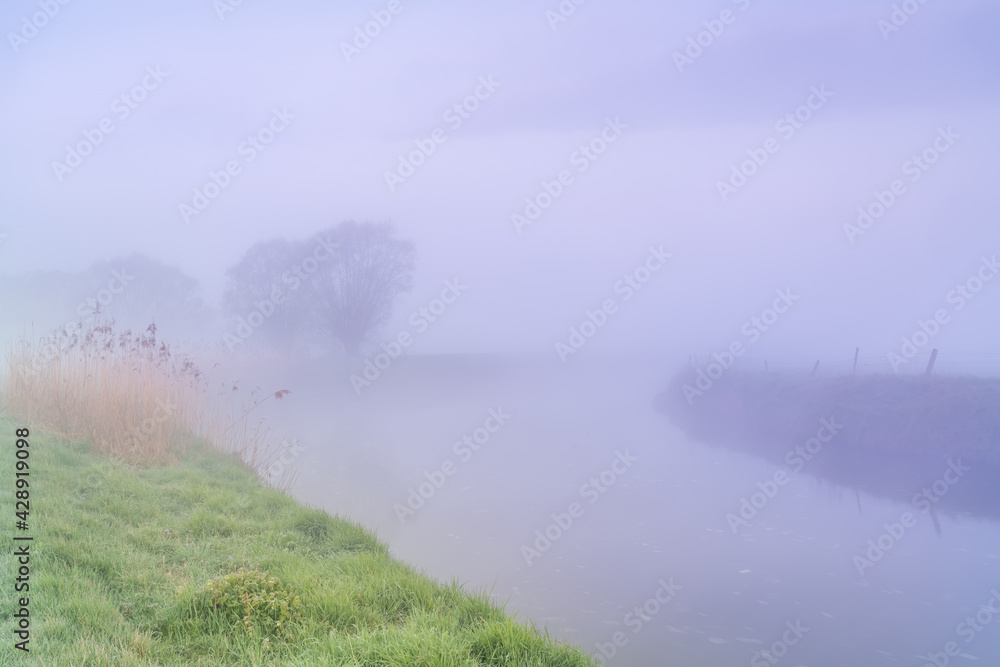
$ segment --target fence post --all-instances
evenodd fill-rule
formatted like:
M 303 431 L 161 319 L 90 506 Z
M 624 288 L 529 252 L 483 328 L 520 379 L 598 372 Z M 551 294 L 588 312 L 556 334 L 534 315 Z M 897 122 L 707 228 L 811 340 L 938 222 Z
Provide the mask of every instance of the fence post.
M 930 357 L 926 371 L 926 376 L 931 376 L 932 372 L 936 359 L 938 352 L 938 348 L 933 348 Z

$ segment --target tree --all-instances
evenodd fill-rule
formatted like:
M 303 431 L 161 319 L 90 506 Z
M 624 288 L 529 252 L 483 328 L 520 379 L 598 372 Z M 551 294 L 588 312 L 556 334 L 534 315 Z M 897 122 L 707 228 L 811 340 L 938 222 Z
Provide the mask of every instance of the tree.
M 320 233 L 313 239 L 324 238 L 338 245 L 336 261 L 322 263 L 310 280 L 310 296 L 318 323 L 329 336 L 339 342 L 349 354 L 358 354 L 364 344 L 389 319 L 393 306 L 399 297 L 411 290 L 415 251 L 412 242 L 395 238 L 395 228 L 390 223 L 380 223 L 345 221 Z
M 99 319 L 114 319 L 119 329 L 143 330 L 154 321 L 171 338 L 202 335 L 214 314 L 203 302 L 199 281 L 178 269 L 138 253 L 96 262 L 84 271 L 71 273 L 61 271 L 35 272 L 0 279 L 0 301 L 7 303 L 20 303 L 20 307 L 9 309 L 1 325 L 12 325 L 15 330 L 21 330 L 31 322 L 39 326 L 39 332 L 51 328 L 60 328 L 80 321 L 88 327 Z
M 300 331 L 303 327 L 306 313 L 299 291 L 300 281 L 293 272 L 308 251 L 304 242 L 290 242 L 282 237 L 257 243 L 248 250 L 240 261 L 226 272 L 227 286 L 223 296 L 223 310 L 229 321 L 227 340 L 245 341 L 252 334 L 259 331 L 262 341 L 289 355 L 294 350 Z
M 86 296 L 77 307 L 77 314 L 81 316 L 86 312 L 89 319 L 100 313 L 105 318 L 114 317 L 120 329 L 131 328 L 142 331 L 153 321 L 172 338 L 183 332 L 189 335 L 203 333 L 206 324 L 213 315 L 203 301 L 199 281 L 178 269 L 133 251 L 129 256 L 93 264 L 79 280 Z

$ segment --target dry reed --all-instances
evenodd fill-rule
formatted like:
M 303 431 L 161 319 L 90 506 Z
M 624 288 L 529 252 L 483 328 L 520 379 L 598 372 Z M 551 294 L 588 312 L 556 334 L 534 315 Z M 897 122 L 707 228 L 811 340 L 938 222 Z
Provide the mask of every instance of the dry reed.
M 223 451 L 238 454 L 249 468 L 260 476 L 280 453 L 280 444 L 260 419 L 251 427 L 249 417 L 254 410 L 271 397 L 280 400 L 288 391 L 282 390 L 260 399 L 255 389 L 248 399 L 242 399 L 236 381 L 230 390 L 210 397 L 206 379 L 190 356 L 174 354 L 166 344 L 157 340 L 155 323 L 138 335 L 129 330 L 116 334 L 113 320 L 85 327 L 64 328 L 36 345 L 24 338 L 10 346 L 7 353 L 7 375 L 0 391 L 0 408 L 21 421 L 73 441 L 88 441 L 98 453 L 138 466 L 174 464 L 185 443 L 197 436 L 208 440 Z

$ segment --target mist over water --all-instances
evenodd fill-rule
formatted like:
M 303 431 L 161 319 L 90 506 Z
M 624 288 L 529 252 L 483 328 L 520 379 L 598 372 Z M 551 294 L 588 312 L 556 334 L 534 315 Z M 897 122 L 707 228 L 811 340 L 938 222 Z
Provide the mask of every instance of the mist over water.
M 731 526 L 728 515 L 739 515 L 742 499 L 765 489 L 780 468 L 750 456 L 707 446 L 688 437 L 655 410 L 649 398 L 659 387 L 667 364 L 641 356 L 593 357 L 572 369 L 535 357 L 490 357 L 458 360 L 410 358 L 385 376 L 378 397 L 330 401 L 318 386 L 316 405 L 284 405 L 270 417 L 307 443 L 352 443 L 305 450 L 296 463 L 295 496 L 376 527 L 398 557 L 439 577 L 489 589 L 511 609 L 597 654 L 618 631 L 628 640 L 609 664 L 742 664 L 783 637 L 789 622 L 803 632 L 802 641 L 788 648 L 789 665 L 892 664 L 966 638 L 953 629 L 991 600 L 1000 552 L 996 522 L 941 516 L 939 536 L 929 515 L 908 504 L 888 502 L 785 469 L 789 478 L 746 525 Z M 853 557 L 865 557 L 867 539 L 878 540 L 907 510 L 917 518 L 882 560 L 858 571 Z M 483 423 L 492 407 L 510 415 L 509 421 L 466 460 L 454 447 Z M 523 552 L 576 501 L 583 513 L 528 564 Z M 412 512 L 398 512 L 449 460 L 457 470 L 437 488 L 425 485 L 423 505 Z M 964 652 L 984 659 L 1000 650 L 995 636 L 984 630 Z M 636 461 L 608 485 L 582 487 L 612 468 L 619 452 Z
M 373 528 L 397 558 L 439 579 L 489 591 L 510 610 L 611 665 L 887 665 L 995 664 L 1000 658 L 1000 527 L 981 491 L 995 480 L 1000 440 L 994 384 L 1000 373 L 1000 227 L 996 223 L 999 9 L 989 2 L 693 2 L 420 4 L 399 0 L 342 5 L 185 0 L 168 4 L 17 2 L 0 10 L 7 51 L 0 61 L 0 198 L 0 334 L 6 343 L 107 320 L 139 332 L 155 320 L 161 339 L 195 356 L 211 402 L 231 391 L 292 392 L 252 411 L 286 451 L 260 477 L 301 501 Z M 901 377 L 915 397 L 928 397 L 938 378 L 964 378 L 918 447 L 902 435 L 863 439 L 890 422 L 889 397 L 856 391 L 827 404 L 825 388 L 850 377 L 862 387 L 874 376 Z M 358 336 L 343 325 L 351 284 L 338 267 L 387 266 L 388 304 Z M 981 513 L 957 502 L 975 489 Z

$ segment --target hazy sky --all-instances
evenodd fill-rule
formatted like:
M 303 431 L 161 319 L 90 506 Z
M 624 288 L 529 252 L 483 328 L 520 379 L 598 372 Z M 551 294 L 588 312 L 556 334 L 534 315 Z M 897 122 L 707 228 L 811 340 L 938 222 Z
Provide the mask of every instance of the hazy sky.
M 855 346 L 882 357 L 941 307 L 952 315 L 933 343 L 948 351 L 1000 353 L 1000 280 L 990 283 L 958 312 L 946 297 L 1000 250 L 996 197 L 1000 57 L 996 39 L 1000 8 L 990 1 L 926 2 L 891 31 L 891 2 L 585 2 L 556 24 L 559 2 L 449 3 L 409 2 L 322 3 L 246 1 L 219 16 L 223 0 L 179 0 L 157 3 L 11 0 L 0 11 L 0 130 L 1 272 L 85 268 L 94 261 L 139 251 L 197 276 L 211 302 L 221 293 L 224 273 L 254 242 L 280 235 L 298 239 L 344 219 L 392 220 L 419 252 L 415 287 L 387 333 L 406 328 L 407 313 L 437 295 L 444 279 L 458 277 L 470 287 L 450 313 L 420 343 L 424 351 L 548 350 L 608 297 L 621 305 L 592 349 L 676 349 L 709 354 L 741 338 L 741 325 L 773 303 L 775 289 L 790 289 L 801 298 L 754 350 L 814 358 L 850 357 Z M 393 192 L 384 175 L 439 127 L 447 139 Z M 614 289 L 617 281 L 645 263 L 650 245 L 673 256 L 628 303 Z M 510 218 L 567 169 L 573 180 L 533 224 L 518 231 Z M 205 209 L 185 223 L 179 209 L 232 160 L 241 170 Z M 904 188 L 884 215 L 850 243 L 844 228 L 897 179 Z M 103 123 L 114 127 L 70 173 L 52 166 Z M 768 160 L 724 201 L 718 185 L 736 166 L 764 151 Z M 582 162 L 578 148 L 608 132 L 609 119 L 620 132 L 602 155 Z M 374 13 L 387 23 L 358 54 L 343 54 Z M 283 127 L 259 153 L 242 143 L 269 125 Z M 445 114 L 479 89 L 468 119 Z M 799 127 L 776 122 L 812 101 Z M 706 46 L 685 64 L 677 59 L 699 35 Z M 937 160 L 922 170 L 909 161 L 928 149 Z

